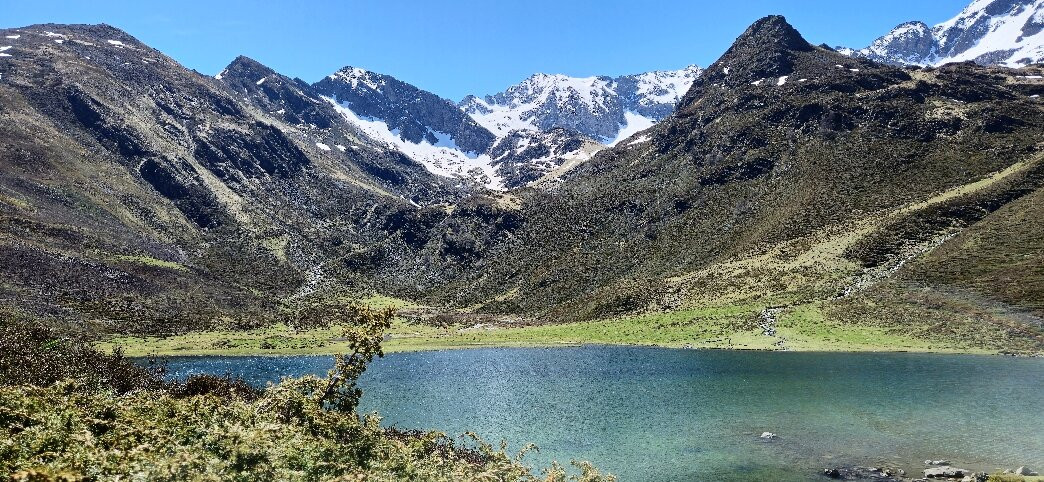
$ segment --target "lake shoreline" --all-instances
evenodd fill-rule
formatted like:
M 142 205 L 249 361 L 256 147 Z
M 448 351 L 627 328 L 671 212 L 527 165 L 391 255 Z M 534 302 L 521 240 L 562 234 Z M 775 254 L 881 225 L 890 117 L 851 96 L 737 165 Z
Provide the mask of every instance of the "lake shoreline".
M 529 348 L 441 350 L 396 354 L 370 366 L 360 384 L 365 394 L 361 412 L 377 411 L 388 426 L 440 430 L 453 435 L 473 430 L 485 438 L 537 443 L 543 454 L 531 462 L 540 467 L 566 455 L 591 461 L 626 480 L 643 480 L 635 475 L 654 469 L 670 481 L 699 480 L 806 480 L 823 477 L 826 470 L 839 469 L 840 475 L 856 469 L 885 467 L 894 477 L 861 480 L 914 480 L 920 478 L 924 460 L 950 460 L 955 467 L 994 474 L 1023 465 L 1039 470 L 1044 464 L 1034 449 L 1040 438 L 1027 437 L 1023 449 L 1011 447 L 1004 435 L 1039 420 L 1032 410 L 1039 388 L 1012 389 L 1041 375 L 1040 359 L 1016 360 L 1003 357 L 925 356 L 914 353 L 848 353 L 798 352 L 777 356 L 746 350 L 704 350 L 690 355 L 683 350 L 650 346 L 588 345 Z M 285 377 L 324 373 L 332 363 L 327 357 L 179 357 L 168 360 L 168 376 L 179 378 L 201 373 L 238 375 L 257 386 Z M 922 391 L 928 385 L 949 395 L 925 404 Z M 1009 407 L 981 418 L 980 414 L 1000 406 L 996 401 L 1005 400 Z M 590 435 L 577 439 L 577 428 L 589 426 Z M 640 465 L 653 454 L 657 456 L 655 465 Z
M 583 343 L 564 342 L 560 343 L 532 343 L 528 344 L 506 343 L 487 343 L 468 345 L 440 345 L 384 348 L 385 355 L 391 354 L 491 349 L 511 349 L 522 348 L 545 349 L 597 347 L 623 347 L 689 351 L 789 353 L 875 354 L 904 354 L 953 355 L 1024 358 L 1044 358 L 1044 354 L 1023 354 L 966 350 L 900 350 L 878 349 L 846 350 L 804 350 L 800 349 L 786 350 L 754 348 L 702 347 L 684 347 L 656 344 L 616 343 Z M 132 346 L 117 345 L 110 342 L 105 342 L 97 345 L 103 350 L 118 347 L 124 348 L 124 354 L 130 358 L 201 357 L 287 357 L 302 356 L 329 357 L 345 352 L 342 350 L 261 350 L 247 351 L 237 350 L 232 353 L 216 349 L 200 350 L 175 350 L 144 352 Z

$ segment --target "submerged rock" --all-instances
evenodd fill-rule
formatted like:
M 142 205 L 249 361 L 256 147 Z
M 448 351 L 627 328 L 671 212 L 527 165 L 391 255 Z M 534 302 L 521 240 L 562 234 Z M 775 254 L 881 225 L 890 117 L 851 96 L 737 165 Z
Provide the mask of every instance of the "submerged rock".
M 776 434 L 771 432 L 763 432 L 760 436 L 761 439 L 768 440 L 775 440 L 779 438 L 780 437 Z

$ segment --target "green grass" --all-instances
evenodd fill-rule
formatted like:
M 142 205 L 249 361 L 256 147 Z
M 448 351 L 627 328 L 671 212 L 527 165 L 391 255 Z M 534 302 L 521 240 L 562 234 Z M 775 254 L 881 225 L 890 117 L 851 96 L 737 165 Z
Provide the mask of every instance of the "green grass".
M 130 255 L 117 255 L 112 258 L 117 261 L 130 262 L 148 266 L 165 268 L 180 271 L 187 271 L 187 269 L 184 265 L 147 256 L 139 255 L 132 256 Z
M 943 338 L 932 340 L 923 339 L 896 332 L 884 327 L 855 324 L 843 324 L 826 319 L 822 311 L 820 303 L 812 303 L 787 310 L 779 318 L 777 329 L 778 335 L 785 338 L 787 348 L 796 351 L 899 351 L 963 353 L 997 353 L 994 351 L 971 347 L 954 346 L 951 339 Z
M 486 347 L 523 347 L 592 344 L 656 346 L 679 348 L 758 350 L 780 349 L 774 345 L 780 338 L 765 336 L 757 325 L 757 317 L 763 307 L 756 305 L 717 306 L 623 317 L 596 321 L 532 326 L 488 325 L 437 327 L 396 319 L 383 346 L 386 352 L 399 352 Z M 107 351 L 119 346 L 130 356 L 171 355 L 286 355 L 331 354 L 344 352 L 347 347 L 334 329 L 315 329 L 297 332 L 283 324 L 244 331 L 209 331 L 169 337 L 116 337 L 99 344 L 99 348 Z M 896 351 L 996 353 L 982 348 L 962 348 L 944 340 L 928 341 L 874 326 L 841 324 L 825 319 L 817 303 L 792 308 L 780 315 L 777 329 L 786 349 L 797 351 Z M 403 305 L 402 300 L 374 297 L 371 301 Z

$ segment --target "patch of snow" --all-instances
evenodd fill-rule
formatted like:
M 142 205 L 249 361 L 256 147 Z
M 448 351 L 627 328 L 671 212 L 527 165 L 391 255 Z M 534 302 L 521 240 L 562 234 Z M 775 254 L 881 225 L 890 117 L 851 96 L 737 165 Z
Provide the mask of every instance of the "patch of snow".
M 45 31 L 44 34 L 47 37 L 54 37 L 67 38 L 67 36 L 63 34 L 60 34 L 48 31 Z
M 122 41 L 109 39 L 111 40 L 107 40 L 107 43 L 114 46 L 120 47 L 124 47 L 126 46 Z
M 860 69 L 852 68 L 854 69 L 848 69 L 852 72 L 860 72 Z
M 629 146 L 647 142 L 651 140 L 651 137 L 648 135 L 642 135 L 627 144 Z
M 0 47 L 0 52 L 2 52 L 10 49 L 14 47 L 12 46 L 2 46 L 4 47 Z
M 730 71 L 730 68 L 728 67 L 724 67 L 723 72 L 725 75 L 729 75 Z
M 0 53 L 0 57 L 11 57 L 11 54 L 4 53 Z
M 787 81 L 789 77 L 790 76 L 781 76 L 777 81 L 777 86 L 781 86 L 785 84 Z
M 357 126 L 369 137 L 403 153 L 423 165 L 432 173 L 450 177 L 482 180 L 490 189 L 503 189 L 503 181 L 490 164 L 491 160 L 488 154 L 465 153 L 457 147 L 449 135 L 432 131 L 438 140 L 434 146 L 425 139 L 417 144 L 403 140 L 397 131 L 389 128 L 386 122 L 377 119 L 360 117 L 345 104 L 339 104 L 333 98 L 323 97 L 349 122 Z
M 344 152 L 346 151 L 346 147 L 344 145 L 338 144 L 334 146 L 342 152 Z
M 763 83 L 765 79 L 760 79 L 756 81 L 751 83 L 751 85 L 758 86 L 759 86 Z
M 506 105 L 489 103 L 483 99 L 473 98 L 471 106 L 465 106 L 465 111 L 479 124 L 499 137 L 503 137 L 513 130 L 520 130 L 535 131 L 539 130 L 534 123 L 534 114 L 540 107 L 534 103 L 524 103 Z
M 625 121 L 618 132 L 617 137 L 611 141 L 606 144 L 611 147 L 639 132 L 647 129 L 653 126 L 656 122 L 655 120 L 630 111 L 624 112 Z
M 4 38 L 11 39 L 19 39 L 20 37 L 20 35 L 9 35 Z
M 220 80 L 222 80 L 224 75 L 227 71 L 227 69 L 223 69 L 222 71 L 215 75 L 215 79 Z
M 1027 75 L 1023 76 L 1019 76 L 1019 78 L 1026 79 L 1040 79 L 1044 78 L 1044 76 L 1036 75 Z
M 63 39 L 57 39 L 53 41 L 59 44 L 65 43 Z
M 676 104 L 689 89 L 702 70 L 695 66 L 691 66 L 677 71 L 654 71 L 635 76 L 638 82 L 637 93 L 642 97 L 640 101 L 641 105 L 666 104 Z M 725 72 L 728 76 L 728 68 L 726 67 Z
M 261 85 L 266 81 L 267 77 L 264 77 L 256 81 L 256 85 Z
M 806 78 L 801 78 L 803 79 L 799 79 L 799 82 L 806 82 L 809 80 Z
M 327 145 L 325 144 L 320 142 L 316 142 L 315 145 L 320 149 L 324 151 L 329 151 L 332 149 Z

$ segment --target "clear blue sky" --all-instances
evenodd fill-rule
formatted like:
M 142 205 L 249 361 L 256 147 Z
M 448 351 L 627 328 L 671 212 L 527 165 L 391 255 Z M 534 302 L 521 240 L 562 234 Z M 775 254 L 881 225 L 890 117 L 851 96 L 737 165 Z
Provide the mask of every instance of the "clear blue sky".
M 660 69 L 675 69 L 694 63 L 703 67 L 714 61 L 750 23 L 767 14 L 783 14 L 810 42 L 862 47 L 901 22 L 918 19 L 932 25 L 955 16 L 971 0 L 714 0 L 576 1 L 566 0 L 406 0 L 339 1 L 139 0 L 0 0 L 0 27 L 14 27 L 37 23 L 106 23 L 119 27 L 191 68 L 213 75 L 239 54 L 250 56 L 282 73 L 313 82 L 347 64 L 386 73 L 456 101 L 470 93 L 482 95 L 496 92 L 536 72 L 557 73 L 580 76 L 625 74 Z

